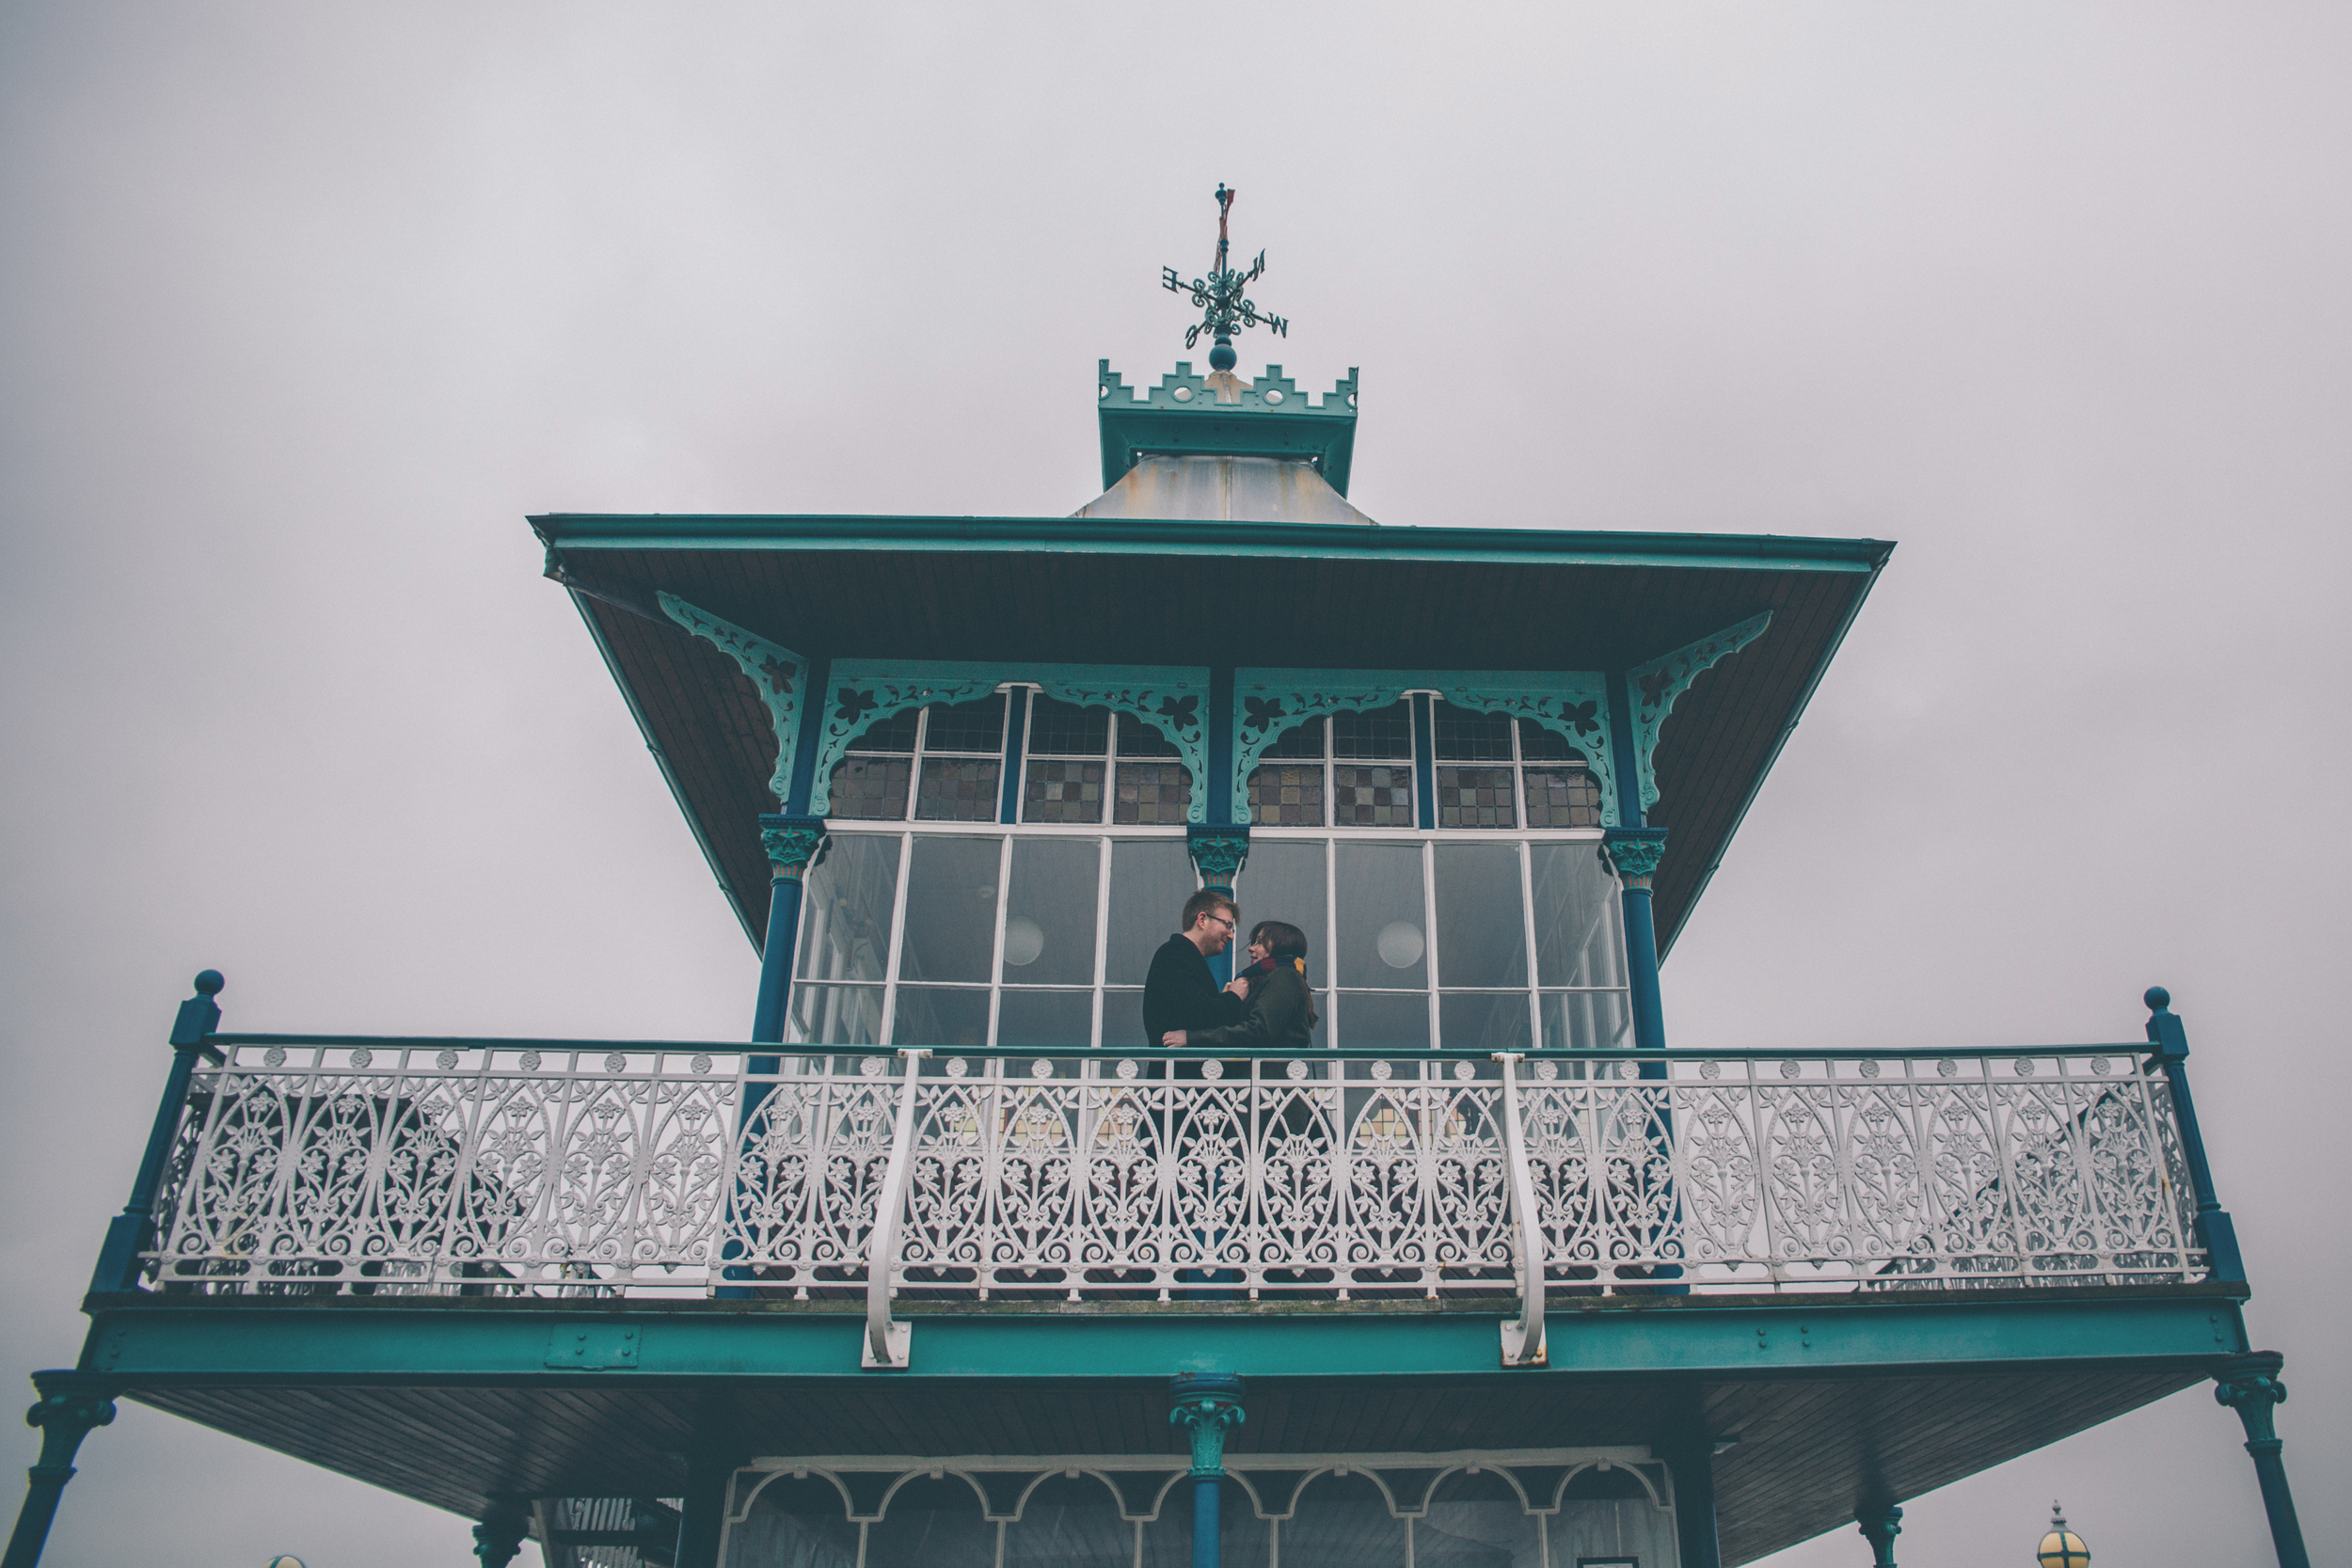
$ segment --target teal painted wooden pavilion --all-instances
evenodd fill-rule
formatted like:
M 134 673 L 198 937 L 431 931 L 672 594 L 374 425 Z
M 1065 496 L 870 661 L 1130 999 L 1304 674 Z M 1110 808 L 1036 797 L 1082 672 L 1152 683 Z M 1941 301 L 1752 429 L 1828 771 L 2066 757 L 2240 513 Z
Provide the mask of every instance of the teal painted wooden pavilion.
M 1104 494 L 1051 518 L 546 515 L 532 520 L 764 965 L 748 1043 L 262 1036 L 222 1032 L 210 972 L 181 1013 L 154 1141 L 98 1266 L 81 1364 L 38 1375 L 44 1449 L 6 1568 L 31 1568 L 82 1436 L 129 1397 L 471 1517 L 491 1568 L 534 1540 L 549 1564 L 706 1568 L 1229 1564 L 1235 1568 L 1711 1568 L 1855 1525 L 1890 1564 L 1902 1500 L 2205 1379 L 2245 1418 L 2284 1564 L 2303 1561 L 2270 1421 L 2280 1358 L 2249 1353 L 2245 1274 L 2197 1136 L 2180 1021 L 2153 990 L 2146 1042 L 1949 1052 L 1727 1052 L 1663 1037 L 1658 970 L 1892 549 L 1873 541 L 1545 531 L 1520 515 L 1379 527 L 1345 499 L 1360 395 L 1354 372 L 1318 399 L 1280 372 L 1236 376 L 1230 333 L 1255 319 L 1221 250 L 1200 301 L 1213 354 L 1138 390 L 1104 364 L 1097 389 Z M 1144 1037 L 1144 969 L 1200 886 L 1308 932 L 1313 1047 L 1175 1053 Z

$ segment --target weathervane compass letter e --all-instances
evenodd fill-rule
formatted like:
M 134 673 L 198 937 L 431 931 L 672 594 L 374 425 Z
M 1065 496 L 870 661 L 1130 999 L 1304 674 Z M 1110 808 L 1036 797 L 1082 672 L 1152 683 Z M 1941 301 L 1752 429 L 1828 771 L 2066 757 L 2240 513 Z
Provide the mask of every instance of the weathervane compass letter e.
M 1230 372 L 1237 361 L 1231 336 L 1246 325 L 1264 325 L 1279 336 L 1287 336 L 1288 319 L 1262 311 L 1242 292 L 1263 275 L 1265 267 L 1264 251 L 1261 251 L 1246 273 L 1229 267 L 1229 216 L 1236 193 L 1221 183 L 1215 194 L 1219 207 L 1219 230 L 1214 265 L 1206 277 L 1184 281 L 1172 267 L 1163 266 L 1163 287 L 1172 292 L 1190 293 L 1194 308 L 1204 311 L 1203 320 L 1188 328 L 1184 341 L 1189 350 L 1205 331 L 1214 339 L 1210 360 L 1214 371 Z

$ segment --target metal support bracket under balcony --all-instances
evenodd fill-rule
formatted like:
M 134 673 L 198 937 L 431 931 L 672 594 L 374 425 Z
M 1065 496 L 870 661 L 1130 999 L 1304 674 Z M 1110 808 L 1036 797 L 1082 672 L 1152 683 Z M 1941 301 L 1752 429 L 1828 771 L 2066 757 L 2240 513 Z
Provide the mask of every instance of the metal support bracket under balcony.
M 891 1290 L 899 1263 L 901 1224 L 913 1154 L 921 1059 L 929 1053 L 925 1049 L 901 1050 L 902 1078 L 888 1166 L 878 1202 L 874 1227 L 868 1236 L 866 1332 L 861 1365 L 867 1370 L 905 1370 L 910 1365 L 912 1324 L 893 1320 L 890 1309 Z

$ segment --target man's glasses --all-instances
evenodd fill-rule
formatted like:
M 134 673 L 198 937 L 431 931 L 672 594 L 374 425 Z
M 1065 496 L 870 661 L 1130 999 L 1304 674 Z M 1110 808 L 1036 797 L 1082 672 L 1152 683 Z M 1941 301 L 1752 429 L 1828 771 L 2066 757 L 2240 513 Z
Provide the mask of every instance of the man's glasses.
M 1209 913 L 1206 918 L 1222 926 L 1231 932 L 1237 932 L 1237 925 L 1235 920 L 1231 917 Z

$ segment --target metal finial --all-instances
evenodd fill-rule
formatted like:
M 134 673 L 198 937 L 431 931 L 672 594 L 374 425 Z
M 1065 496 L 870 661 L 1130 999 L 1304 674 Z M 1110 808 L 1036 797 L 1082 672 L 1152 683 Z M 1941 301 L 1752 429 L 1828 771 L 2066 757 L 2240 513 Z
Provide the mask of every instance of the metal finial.
M 1237 192 L 1220 182 L 1215 195 L 1219 208 L 1218 237 L 1214 265 L 1206 277 L 1185 281 L 1170 267 L 1163 266 L 1163 286 L 1171 292 L 1189 293 L 1193 306 L 1204 312 L 1203 320 L 1188 328 L 1185 338 L 1186 348 L 1194 347 L 1204 331 L 1214 339 L 1210 360 L 1213 371 L 1230 371 L 1237 360 L 1231 342 L 1232 334 L 1247 325 L 1264 325 L 1279 336 L 1287 336 L 1288 320 L 1259 309 L 1241 292 L 1264 273 L 1265 256 L 1262 250 L 1245 274 L 1229 266 L 1229 218 Z

